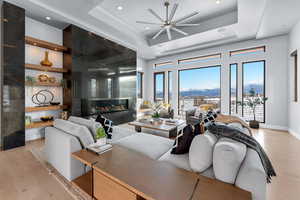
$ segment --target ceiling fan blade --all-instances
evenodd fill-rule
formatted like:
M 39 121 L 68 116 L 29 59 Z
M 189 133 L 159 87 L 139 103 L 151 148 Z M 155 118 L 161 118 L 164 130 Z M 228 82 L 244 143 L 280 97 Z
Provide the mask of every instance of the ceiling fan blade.
M 176 24 L 177 27 L 183 27 L 194 26 L 198 26 L 201 24 Z
M 194 12 L 190 14 L 183 17 L 179 19 L 174 22 L 175 24 L 180 22 L 185 21 L 192 17 L 193 17 L 198 14 L 200 13 L 198 12 Z
M 178 7 L 178 6 L 177 2 L 176 5 L 175 3 L 172 9 L 169 17 L 169 21 L 172 21 L 176 11 Z
M 172 40 L 172 36 L 171 33 L 170 28 L 165 29 L 167 30 L 167 35 L 169 40 Z
M 136 23 L 142 24 L 155 25 L 160 25 L 160 26 L 163 24 L 157 23 L 148 22 L 142 21 L 136 21 Z
M 172 27 L 172 31 L 173 30 L 177 32 L 186 36 L 189 34 L 185 32 L 178 29 L 174 27 Z
M 158 33 L 154 35 L 152 39 L 156 39 L 160 34 L 162 34 L 165 29 L 163 27 Z
M 164 20 L 157 14 L 151 9 L 148 9 L 149 12 L 158 19 L 162 22 L 164 23 Z

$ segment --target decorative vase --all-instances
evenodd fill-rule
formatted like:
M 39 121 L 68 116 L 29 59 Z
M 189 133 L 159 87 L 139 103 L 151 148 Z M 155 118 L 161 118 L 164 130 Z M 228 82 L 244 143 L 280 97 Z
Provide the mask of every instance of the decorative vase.
M 98 139 L 97 140 L 96 144 L 100 146 L 107 144 L 106 143 L 106 137 Z
M 255 120 L 251 120 L 249 123 L 250 128 L 257 129 L 259 129 L 259 122 Z
M 47 51 L 45 51 L 45 56 L 44 60 L 43 60 L 39 63 L 43 66 L 51 67 L 53 64 L 53 63 L 49 61 L 48 56 L 49 56 L 49 52 Z

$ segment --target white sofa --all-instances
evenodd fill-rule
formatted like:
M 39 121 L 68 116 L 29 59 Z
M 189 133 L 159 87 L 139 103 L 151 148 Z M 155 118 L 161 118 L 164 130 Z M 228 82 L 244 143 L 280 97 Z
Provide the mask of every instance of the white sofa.
M 53 127 L 46 128 L 45 135 L 46 139 L 45 146 L 45 150 L 48 162 L 61 173 L 64 177 L 70 181 L 84 174 L 88 169 L 79 161 L 71 157 L 71 154 L 82 149 L 82 144 L 78 141 L 81 133 L 79 135 L 72 133 L 75 129 L 70 126 L 71 122 L 66 122 L 68 128 L 62 128 L 64 121 L 55 122 Z M 116 144 L 137 151 L 151 158 L 161 162 L 167 162 L 175 166 L 189 171 L 193 171 L 190 165 L 189 158 L 189 154 L 175 155 L 170 153 L 173 146 L 174 141 L 166 138 L 143 133 L 137 133 L 131 130 L 117 127 L 114 127 L 113 132 L 113 136 L 109 143 Z M 266 200 L 266 178 L 264 170 L 257 153 L 250 149 L 246 149 L 246 152 L 237 172 L 236 173 L 233 184 L 252 193 L 252 200 Z M 219 146 L 218 150 L 218 153 L 223 155 L 224 151 L 227 155 L 231 150 L 235 151 L 229 141 L 227 141 L 217 145 L 223 147 L 223 151 Z M 217 168 L 212 165 L 199 174 L 212 178 L 216 178 L 214 172 Z M 228 178 L 226 176 L 226 171 L 222 172 L 219 166 L 218 169 L 218 175 L 222 181 L 226 181 Z M 235 166 L 233 158 L 229 161 L 219 161 L 218 165 L 231 165 Z M 93 142 L 91 134 L 89 140 Z M 230 176 L 234 173 L 230 172 L 228 176 Z M 87 139 L 85 134 L 84 138 Z

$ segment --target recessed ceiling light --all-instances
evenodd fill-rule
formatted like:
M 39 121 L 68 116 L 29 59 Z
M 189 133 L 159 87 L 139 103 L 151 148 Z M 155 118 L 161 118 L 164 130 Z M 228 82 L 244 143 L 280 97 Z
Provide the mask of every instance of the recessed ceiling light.
M 151 28 L 149 27 L 145 27 L 145 30 L 149 30 Z
M 51 20 L 51 17 L 47 16 L 46 18 L 47 20 Z
M 221 0 L 216 0 L 216 4 L 220 4 L 221 2 Z
M 117 6 L 118 11 L 119 10 L 123 10 L 123 7 L 121 6 Z

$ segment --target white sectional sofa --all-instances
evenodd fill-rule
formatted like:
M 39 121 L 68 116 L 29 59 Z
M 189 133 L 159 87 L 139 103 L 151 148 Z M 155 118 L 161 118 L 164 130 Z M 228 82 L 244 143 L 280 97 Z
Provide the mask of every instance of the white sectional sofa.
M 202 154 L 215 154 L 213 162 L 216 166 L 211 165 L 200 170 L 194 170 L 191 166 L 190 157 L 189 153 L 180 155 L 175 155 L 170 153 L 173 146 L 174 141 L 170 139 L 143 133 L 137 133 L 131 130 L 117 127 L 114 127 L 111 140 L 109 142 L 113 144 L 122 146 L 141 153 L 159 162 L 167 162 L 179 168 L 201 174 L 211 178 L 216 178 L 222 181 L 234 184 L 238 187 L 252 192 L 252 200 L 265 200 L 266 190 L 266 178 L 264 170 L 257 153 L 249 148 L 241 147 L 233 141 L 227 140 L 218 142 L 214 151 L 201 151 L 198 157 L 206 157 Z M 45 135 L 46 139 L 45 146 L 45 150 L 48 162 L 61 173 L 64 177 L 70 181 L 84 174 L 88 169 L 79 161 L 71 157 L 71 154 L 82 149 L 84 145 L 95 142 L 90 130 L 89 122 L 77 124 L 73 122 L 61 120 L 56 120 L 53 127 L 47 127 Z M 245 154 L 243 160 L 236 159 L 236 154 Z M 83 137 L 84 142 L 78 141 Z M 238 152 L 243 148 L 245 152 Z M 193 154 L 198 154 L 194 149 Z M 197 163 L 197 161 L 193 161 L 192 164 Z M 231 171 L 230 166 L 233 166 Z M 82 128 L 83 125 L 87 127 Z

